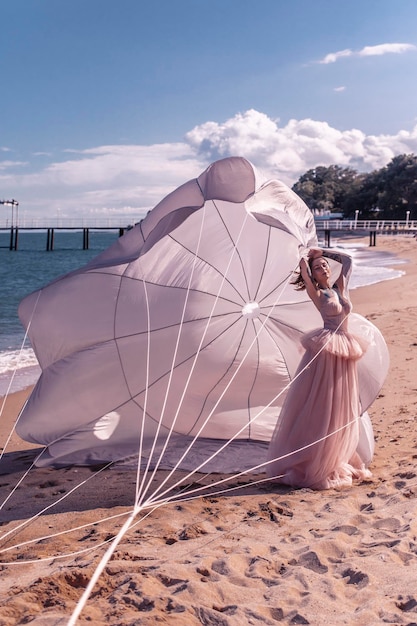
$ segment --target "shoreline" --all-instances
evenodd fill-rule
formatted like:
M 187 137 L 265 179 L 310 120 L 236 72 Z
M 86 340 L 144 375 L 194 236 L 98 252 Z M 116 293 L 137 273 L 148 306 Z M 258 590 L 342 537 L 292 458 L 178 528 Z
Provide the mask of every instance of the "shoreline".
M 354 310 L 374 323 L 384 335 L 390 354 L 390 371 L 381 392 L 369 410 L 377 439 L 371 480 L 342 491 L 315 492 L 262 483 L 218 496 L 209 496 L 161 507 L 125 536 L 97 584 L 94 598 L 88 602 L 78 623 L 151 625 L 158 622 L 176 625 L 210 623 L 234 626 L 240 624 L 299 623 L 368 626 L 383 623 L 409 624 L 417 620 L 417 600 L 413 571 L 417 571 L 417 427 L 416 338 L 417 242 L 412 238 L 378 239 L 377 246 L 407 259 L 403 276 L 350 291 Z M 119 530 L 134 501 L 136 472 L 119 468 L 100 472 L 90 468 L 76 467 L 63 469 L 33 468 L 1 512 L 1 537 L 84 481 L 82 487 L 56 506 L 0 542 L 0 550 L 35 538 L 36 542 L 0 554 L 0 561 L 14 563 L 2 566 L 4 574 L 0 583 L 0 599 L 3 611 L 0 626 L 13 626 L 32 615 L 34 624 L 65 624 L 103 552 L 96 546 Z M 2 491 L 10 493 L 36 456 L 36 448 L 13 434 L 0 465 Z M 1 442 L 6 440 L 11 426 L 30 391 L 26 389 L 9 395 L 0 424 Z M 42 536 L 71 529 L 70 533 L 38 541 Z M 121 518 L 100 522 L 104 518 L 121 514 Z M 76 555 L 79 550 L 91 548 L 92 552 Z M 21 568 L 19 562 L 35 560 Z M 42 557 L 51 561 L 35 561 Z

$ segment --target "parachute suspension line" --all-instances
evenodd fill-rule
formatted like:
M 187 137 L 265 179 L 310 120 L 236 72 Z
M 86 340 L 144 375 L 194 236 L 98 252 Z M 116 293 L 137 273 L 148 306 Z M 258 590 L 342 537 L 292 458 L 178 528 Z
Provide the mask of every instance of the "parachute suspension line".
M 95 551 L 113 540 L 113 537 L 91 547 L 75 552 L 36 559 L 13 561 L 10 562 L 2 561 L 2 565 L 8 566 L 30 564 L 54 560 L 67 558 Z M 46 539 L 61 535 L 112 519 L 121 517 L 130 514 L 127 512 L 104 518 L 96 522 L 90 522 L 79 527 L 59 532 L 49 536 L 32 539 L 0 550 L 0 554 Z M 177 496 L 165 501 L 149 510 L 145 515 L 131 525 L 131 529 L 135 528 L 156 510 L 170 504 L 174 501 L 189 502 L 200 498 L 201 494 L 197 490 L 188 491 L 189 497 L 180 498 Z M 233 491 L 233 492 L 244 489 L 250 484 L 251 487 L 285 476 L 280 475 L 273 478 L 261 478 L 257 480 L 252 480 L 248 483 L 236 485 L 215 491 L 210 491 L 210 496 L 218 496 Z M 240 473 L 211 484 L 210 486 L 215 486 L 245 474 L 247 472 L 240 472 Z M 385 502 L 382 508 L 384 510 L 393 502 L 395 502 L 395 496 Z M 409 486 L 413 488 L 417 486 L 417 482 Z M 407 507 L 409 503 L 403 502 L 404 506 Z M 207 485 L 201 488 L 207 489 Z
M 168 400 L 169 393 L 171 386 L 175 364 L 185 317 L 186 310 L 195 269 L 197 262 L 197 254 L 200 248 L 206 212 L 204 205 L 201 215 L 202 215 L 200 229 L 195 252 L 187 286 L 186 293 L 179 326 L 168 382 L 160 417 L 158 423 L 157 431 L 155 434 L 144 477 L 148 472 L 152 458 L 154 454 L 157 439 L 160 431 Z M 154 477 L 162 459 L 171 438 L 179 413 L 179 409 L 175 415 L 170 427 L 169 431 L 164 444 L 148 482 L 147 487 L 142 492 L 141 498 L 137 501 L 138 505 L 142 503 L 145 496 Z M 150 331 L 148 334 L 148 358 L 150 353 Z M 148 330 L 150 326 L 150 320 L 148 317 Z M 140 465 L 141 456 L 139 456 L 138 465 Z M 146 416 L 146 411 L 144 411 L 144 417 L 143 424 Z M 147 382 L 146 387 L 148 387 L 148 371 L 147 374 Z
M 0 410 L 0 417 L 2 416 L 4 408 L 10 392 L 16 373 L 19 362 L 21 358 L 23 349 L 27 339 L 29 330 L 37 307 L 41 294 L 44 290 L 40 290 L 37 297 L 33 307 L 28 325 L 20 348 L 18 357 L 18 361 L 14 369 L 5 394 L 2 403 Z M 12 436 L 16 426 L 19 420 L 20 414 L 11 430 L 0 454 L 0 462 L 4 454 Z
M 256 420 L 264 411 L 270 407 L 272 403 L 280 397 L 283 393 L 289 389 L 292 385 L 301 375 L 318 357 L 330 341 L 331 337 L 330 336 L 317 352 L 306 364 L 301 370 L 296 373 L 296 374 L 279 393 L 249 421 L 249 424 Z M 321 442 L 335 434 L 343 430 L 356 422 L 360 419 L 360 415 L 337 429 L 329 433 L 323 437 L 305 446 L 284 455 L 263 463 L 255 467 L 251 468 L 251 471 L 264 467 L 275 461 L 280 460 L 304 450 L 316 444 Z M 337 327 L 333 332 L 337 332 L 349 315 L 345 315 Z
M 328 343 L 326 343 L 309 362 L 265 407 L 252 418 L 207 459 L 188 474 L 183 480 L 189 479 L 193 474 L 197 472 L 220 453 L 246 429 L 248 425 L 252 424 L 272 403 L 282 395 L 301 374 L 318 356 Z M 202 425 L 173 469 L 171 474 L 175 471 L 186 456 L 199 436 L 221 400 L 224 396 L 243 363 L 250 351 L 270 315 L 270 312 L 266 317 L 260 329 L 256 335 L 242 359 L 231 379 Z M 267 461 L 241 473 L 244 474 L 259 469 L 271 463 L 273 461 Z M 170 488 L 161 493 L 159 497 L 162 497 L 173 489 L 181 484 L 181 480 Z M 167 479 L 155 490 L 153 496 L 157 496 Z M 275 302 L 271 309 L 276 306 L 283 292 L 283 289 L 277 297 Z M 284 289 L 293 274 L 293 270 L 288 276 L 284 284 Z M 340 322 L 335 332 L 343 323 L 347 316 Z M 152 496 L 150 502 L 157 502 L 160 500 L 154 500 Z M 323 438 L 330 437 L 333 433 L 330 433 Z M 236 478 L 236 474 L 232 477 Z M 347 426 L 346 424 L 342 429 Z M 295 453 L 295 450 L 291 454 Z
M 36 519 L 46 511 L 52 509 L 55 505 L 60 503 L 85 484 L 95 476 L 113 465 L 115 461 L 109 461 L 92 475 L 79 483 L 69 491 L 62 496 L 60 498 L 26 520 L 20 525 L 2 536 L 0 536 L 0 541 L 2 540 L 11 533 L 29 524 Z M 36 457 L 30 466 L 23 475 L 0 506 L 0 511 L 29 474 L 39 460 L 46 451 L 48 447 L 44 446 L 41 451 Z M 49 442 L 48 446 L 58 442 L 64 437 L 61 436 Z M 65 434 L 64 436 L 69 435 L 77 431 L 73 430 L 73 431 Z
M 325 348 L 330 340 L 330 337 L 326 342 L 310 360 L 278 394 L 242 428 L 238 431 L 215 452 L 201 464 L 188 474 L 183 480 L 189 479 L 195 473 L 225 449 L 248 425 L 252 423 L 277 399 L 286 391 L 287 391 L 292 384 L 313 362 Z M 288 457 L 313 446 L 340 432 L 360 420 L 360 415 L 342 426 L 327 434 L 321 438 L 277 458 L 263 462 L 248 469 L 222 479 L 211 484 L 212 487 L 218 485 L 223 484 L 247 474 L 263 468 L 274 462 Z M 172 471 L 173 473 L 200 434 L 201 428 L 183 456 Z M 208 488 L 207 487 L 203 486 L 186 492 L 189 495 L 203 491 Z M 167 503 L 181 498 L 181 494 L 174 495 L 163 500 Z M 159 497 L 162 497 L 173 489 L 181 484 L 181 480 L 170 488 L 161 493 Z M 338 330 L 348 316 L 346 315 L 337 327 L 334 333 Z M 268 478 L 259 481 L 251 482 L 251 484 L 267 481 L 272 479 Z M 149 502 L 158 503 L 162 501 L 158 499 L 154 501 L 152 497 Z M 203 428 L 212 414 L 211 412 L 202 427 Z M 235 489 L 230 487 L 222 491 L 225 492 Z M 158 493 L 159 489 L 156 489 L 154 495 Z M 279 478 L 279 475 L 274 478 Z
M 80 550 L 63 554 L 56 555 L 52 555 L 47 557 L 43 557 L 36 559 L 29 559 L 25 560 L 13 561 L 8 562 L 2 561 L 0 565 L 5 565 L 9 566 L 18 565 L 30 564 L 54 561 L 60 559 L 64 559 L 76 557 L 85 554 L 95 551 L 113 541 L 113 537 L 97 544 Z M 20 547 L 20 544 L 19 544 L 6 549 L 15 549 Z M 41 540 L 39 537 L 30 541 L 33 543 Z M 70 532 L 69 530 L 64 532 Z M 50 539 L 47 536 L 46 539 Z
M 333 431 L 314 441 L 290 452 L 265 462 L 263 463 L 264 467 L 273 462 L 284 459 L 307 449 L 315 445 L 324 441 L 330 437 L 344 430 L 355 423 L 361 418 L 358 416 Z M 280 477 L 285 476 L 285 474 L 269 479 L 273 480 Z
M 132 510 L 128 518 L 125 522 L 122 527 L 114 538 L 111 544 L 104 554 L 89 581 L 89 582 L 77 604 L 66 626 L 75 626 L 83 608 L 84 608 L 88 599 L 103 571 L 126 532 L 128 531 L 137 513 L 137 507 L 135 506 Z
M 197 432 L 170 473 L 154 492 L 150 502 L 158 502 L 158 500 L 154 500 L 154 496 L 158 494 L 168 480 L 179 466 L 191 449 L 212 416 L 215 410 L 233 382 L 249 353 L 259 336 L 271 314 L 271 312 L 266 315 L 264 320 L 231 378 L 210 412 Z M 243 230 L 248 215 L 246 215 L 237 239 L 228 265 L 224 273 L 223 280 L 220 286 L 216 299 L 214 303 L 195 357 L 193 365 L 186 383 L 177 413 L 179 411 L 195 366 L 196 360 L 198 356 L 216 305 L 219 298 L 220 292 L 231 264 L 234 252 Z M 197 472 L 222 451 L 233 441 L 256 419 L 252 418 L 249 422 L 242 427 L 215 452 L 195 469 L 191 471 L 182 479 L 170 488 L 162 492 L 160 495 L 164 495 L 174 488 L 179 486 L 184 480 L 188 479 Z M 271 309 L 278 304 L 284 290 L 293 274 L 292 270 L 286 279 L 280 292 L 277 296 L 274 304 Z
M 221 479 L 210 484 L 210 487 L 218 486 L 239 478 L 249 473 L 262 468 L 277 460 L 284 459 L 324 441 L 329 437 L 343 430 L 356 422 L 358 418 L 354 419 L 328 434 L 308 444 L 286 454 L 271 460 L 263 462 L 247 470 L 241 471 L 230 476 Z M 167 504 L 174 501 L 185 501 L 195 499 L 202 496 L 201 492 L 207 491 L 207 486 L 203 485 L 200 487 L 187 491 L 187 498 L 183 498 L 180 494 L 175 494 L 163 500 L 157 500 L 152 504 L 159 504 L 163 502 Z M 210 492 L 210 495 L 219 495 L 240 488 L 245 488 L 247 484 L 244 485 L 228 487 L 226 489 Z M 251 486 L 283 477 L 285 474 L 273 477 L 263 478 L 255 481 L 251 480 L 250 484 Z M 219 449 L 213 456 L 213 457 L 221 451 Z
M 35 467 L 35 461 L 34 461 L 19 480 L 17 483 L 10 492 L 0 505 L 0 512 L 12 496 L 28 475 L 31 470 Z
M 65 535 L 71 532 L 79 531 L 94 525 L 122 517 L 128 516 L 128 512 L 123 512 L 125 513 L 120 513 L 100 519 L 99 521 L 92 521 L 66 530 L 60 531 L 43 536 L 24 541 L 18 544 L 4 548 L 0 549 L 0 554 L 3 554 L 12 550 L 21 548 L 31 544 L 41 542 L 48 539 L 53 539 L 59 536 Z M 59 556 L 47 557 L 49 558 L 62 558 Z M 112 539 L 109 539 L 100 546 L 108 542 Z
M 174 467 L 172 473 L 176 470 L 189 452 L 212 416 L 214 412 L 232 384 L 240 369 L 243 365 L 253 346 L 257 340 L 272 312 L 273 307 L 277 305 L 282 295 L 283 291 L 287 285 L 293 273 L 291 270 L 283 284 L 283 288 L 277 296 L 275 302 L 271 307 L 271 311 L 266 316 L 255 336 L 227 385 L 217 400 L 209 414 L 190 443 L 185 451 Z M 258 416 L 252 418 L 229 439 L 215 452 L 201 464 L 187 475 L 183 480 L 187 479 L 195 473 L 199 471 L 205 465 L 214 458 L 242 433 Z M 168 478 L 158 487 L 154 494 L 158 493 Z M 214 310 L 215 303 L 205 330 L 206 331 Z M 231 259 L 225 273 L 224 280 L 231 263 Z M 182 482 L 180 481 L 171 488 L 178 486 Z M 241 233 L 240 232 L 236 244 L 237 244 Z M 169 492 L 167 489 L 162 495 Z M 222 284 L 219 289 L 219 294 L 222 286 Z M 217 295 L 216 303 L 219 296 Z M 199 348 L 201 348 L 201 342 Z M 286 390 L 282 390 L 282 393 Z
M 8 566 L 47 562 L 74 557 L 96 551 L 100 548 L 107 545 L 113 541 L 114 537 L 112 537 L 92 546 L 80 550 L 57 555 L 53 555 L 36 559 L 31 559 L 6 562 L 2 560 L 1 565 L 6 565 Z M 120 514 L 94 522 L 85 525 L 78 528 L 71 529 L 40 538 L 36 538 L 22 543 L 14 545 L 0 551 L 0 554 L 4 553 L 10 550 L 17 549 L 28 544 L 33 543 L 52 538 L 58 535 L 66 534 L 82 528 L 106 521 L 113 518 L 124 516 L 130 514 L 130 512 L 125 512 L 127 513 Z M 157 507 L 153 507 L 149 512 L 131 526 L 132 528 L 143 521 L 146 517 L 150 516 Z
M 143 410 L 143 417 L 141 423 L 140 438 L 139 443 L 136 482 L 135 506 L 138 502 L 139 494 L 146 476 L 147 469 L 144 471 L 142 479 L 142 484 L 140 484 L 141 461 L 142 456 L 144 433 L 145 421 L 147 413 L 148 394 L 150 369 L 149 365 L 150 363 L 150 314 L 149 301 L 146 282 L 143 278 L 142 280 L 146 302 L 147 320 L 147 341 L 146 364 L 146 375 L 145 394 Z
M 106 517 L 99 520 L 90 522 L 82 525 L 41 537 L 39 537 L 16 544 L 0 550 L 1 554 L 35 543 L 73 532 L 101 523 L 132 514 L 130 510 L 125 512 Z M 110 543 L 114 540 L 113 536 L 93 546 L 69 553 L 54 555 L 37 559 L 23 560 L 7 562 L 2 561 L 1 564 L 6 565 L 19 565 L 29 563 L 45 562 L 57 559 L 62 559 L 79 555 L 94 551 Z M 141 523 L 162 505 L 152 507 L 138 520 L 131 526 L 133 528 Z M 10 534 L 21 527 L 20 526 L 7 533 Z
M 264 407 L 259 411 L 253 419 L 257 419 L 263 412 L 271 406 L 271 404 L 281 396 L 283 392 L 287 391 L 303 372 L 315 361 L 331 340 L 330 336 L 313 357 L 307 363 L 301 370 L 296 373 L 296 374 L 282 390 Z M 347 314 L 342 320 L 337 327 L 333 332 L 337 332 L 344 322 L 348 316 Z
M 241 237 L 245 225 L 248 218 L 247 212 L 246 214 L 235 242 L 226 268 L 223 274 L 219 288 L 210 312 L 198 346 L 183 390 L 179 402 L 170 431 L 170 436 L 177 420 L 189 386 L 192 377 L 194 372 L 197 361 L 213 315 L 229 270 L 233 259 L 237 249 L 237 245 Z M 148 502 L 154 502 L 154 495 L 160 491 L 179 466 L 190 450 L 210 418 L 214 409 L 219 405 L 217 403 L 207 418 L 174 467 L 158 487 Z M 199 470 L 194 470 L 181 480 L 185 480 Z M 225 393 L 223 393 L 218 401 L 219 403 Z M 168 440 L 164 447 L 164 452 L 168 444 Z M 234 379 L 233 377 L 226 390 Z M 161 454 L 160 459 L 163 458 Z M 174 486 L 182 483 L 180 482 Z M 215 202 L 212 203 L 216 206 Z
M 95 477 L 99 473 L 100 473 L 109 467 L 112 463 L 111 462 L 101 468 L 96 472 L 80 482 L 67 492 L 52 503 L 48 505 L 31 517 L 23 521 L 23 522 L 0 537 L 0 540 L 4 540 L 6 538 L 11 534 L 23 528 L 35 520 L 49 510 L 64 500 L 77 490 Z M 19 485 L 27 475 L 41 455 L 39 455 L 35 460 L 31 467 L 27 471 L 19 482 Z M 15 487 L 14 491 L 18 487 Z M 42 453 L 45 451 L 43 449 Z
M 114 553 L 120 542 L 132 526 L 135 518 L 142 508 L 136 504 L 131 511 L 129 516 L 115 537 L 111 539 L 111 544 L 101 559 L 94 572 L 84 592 L 78 602 L 66 626 L 75 626 L 76 622 L 87 602 L 97 582 L 105 567 Z M 149 515 L 159 507 L 155 506 L 149 513 Z

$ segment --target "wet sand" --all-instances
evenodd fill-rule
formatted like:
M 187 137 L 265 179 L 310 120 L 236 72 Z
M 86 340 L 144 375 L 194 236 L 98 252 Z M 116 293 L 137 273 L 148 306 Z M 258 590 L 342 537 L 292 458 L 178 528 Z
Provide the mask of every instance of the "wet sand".
M 406 237 L 378 237 L 377 246 L 410 261 L 401 267 L 406 273 L 403 277 L 351 291 L 354 310 L 371 320 L 382 331 L 390 350 L 391 368 L 384 387 L 369 411 L 377 438 L 372 480 L 342 491 L 315 492 L 308 489 L 296 490 L 266 482 L 239 489 L 244 478 L 234 480 L 235 490 L 223 495 L 208 495 L 194 500 L 172 503 L 153 511 L 125 535 L 103 572 L 77 623 L 82 624 L 152 625 L 156 624 L 228 626 L 290 624 L 369 626 L 385 623 L 406 625 L 417 624 L 417 240 Z M 118 468 L 102 470 L 76 467 L 63 469 L 31 468 L 37 449 L 13 435 L 0 462 L 0 502 L 4 502 L 0 517 L 0 626 L 27 624 L 66 625 L 108 543 L 123 525 L 134 501 L 136 473 Z M 0 440 L 2 447 L 27 396 L 28 390 L 8 396 L 0 424 Z M 165 475 L 160 471 L 153 482 L 160 482 Z

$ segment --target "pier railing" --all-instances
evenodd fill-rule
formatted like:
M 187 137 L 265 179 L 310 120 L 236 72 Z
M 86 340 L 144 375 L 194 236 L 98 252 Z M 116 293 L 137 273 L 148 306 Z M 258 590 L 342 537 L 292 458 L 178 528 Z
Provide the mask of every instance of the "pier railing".
M 376 246 L 376 238 L 377 234 L 388 235 L 402 234 L 403 235 L 417 235 L 417 221 L 408 219 L 404 220 L 359 220 L 355 219 L 351 220 L 332 220 L 320 219 L 316 221 L 316 230 L 319 236 L 324 237 L 324 245 L 331 248 L 331 242 L 332 234 L 348 236 L 349 235 L 361 237 L 365 236 L 369 234 L 369 246 Z
M 49 228 L 66 229 L 81 229 L 86 228 L 95 229 L 112 228 L 117 229 L 130 227 L 144 218 L 145 214 L 140 213 L 137 215 L 122 215 L 111 217 L 100 218 L 88 217 L 73 217 L 69 218 L 59 217 L 39 217 L 29 218 L 25 216 L 13 221 L 9 218 L 0 219 L 0 230 L 7 230 L 13 227 L 17 227 L 22 230 L 45 230 Z
M 17 221 L 12 222 L 9 218 L 0 219 L 0 230 L 7 230 L 13 227 L 18 227 L 22 230 L 29 230 L 34 229 L 45 230 L 49 228 L 68 229 L 79 229 L 88 228 L 93 229 L 112 228 L 117 229 L 122 228 L 126 228 L 135 224 L 145 217 L 145 213 L 140 213 L 137 215 L 122 215 L 102 218 L 86 217 L 74 217 L 70 218 L 56 217 L 43 217 L 29 218 L 25 215 Z M 372 229 L 378 232 L 394 230 L 417 230 L 417 220 L 374 220 L 344 219 L 325 219 L 321 218 L 315 220 L 317 230 L 367 230 Z
M 417 220 L 358 220 L 354 219 L 350 220 L 342 219 L 319 219 L 315 220 L 316 230 L 364 230 L 368 231 L 371 230 L 382 233 L 384 232 L 401 231 L 417 231 Z
M 126 220 L 120 217 L 104 218 L 106 219 L 76 218 L 58 218 L 54 219 L 40 218 L 19 221 L 19 225 L 10 223 L 6 220 L 0 221 L 0 231 L 10 232 L 10 240 L 6 247 L 13 251 L 18 249 L 19 233 L 26 231 L 46 231 L 46 250 L 54 250 L 54 231 L 81 231 L 83 239 L 83 249 L 88 249 L 90 232 L 96 230 L 118 230 L 120 237 L 127 230 L 133 227 L 141 218 L 134 220 Z M 402 234 L 417 235 L 417 220 L 362 220 L 316 219 L 316 228 L 318 235 L 324 237 L 325 245 L 330 248 L 332 233 L 363 237 L 368 234 L 370 238 L 369 246 L 376 246 L 376 234 Z

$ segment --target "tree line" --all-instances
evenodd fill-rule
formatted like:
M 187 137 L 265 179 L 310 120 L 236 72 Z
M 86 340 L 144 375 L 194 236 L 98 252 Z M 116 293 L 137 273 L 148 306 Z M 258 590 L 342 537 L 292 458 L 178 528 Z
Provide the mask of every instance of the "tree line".
M 372 219 L 405 220 L 408 212 L 409 219 L 417 219 L 417 156 L 413 154 L 404 154 L 395 157 L 385 166 L 369 173 L 359 173 L 353 168 L 332 165 L 327 167 L 321 166 L 309 170 L 299 178 L 292 188 L 305 202 L 311 210 L 317 209 L 324 212 L 341 213 L 345 219 L 354 218 L 358 210 L 360 219 Z

